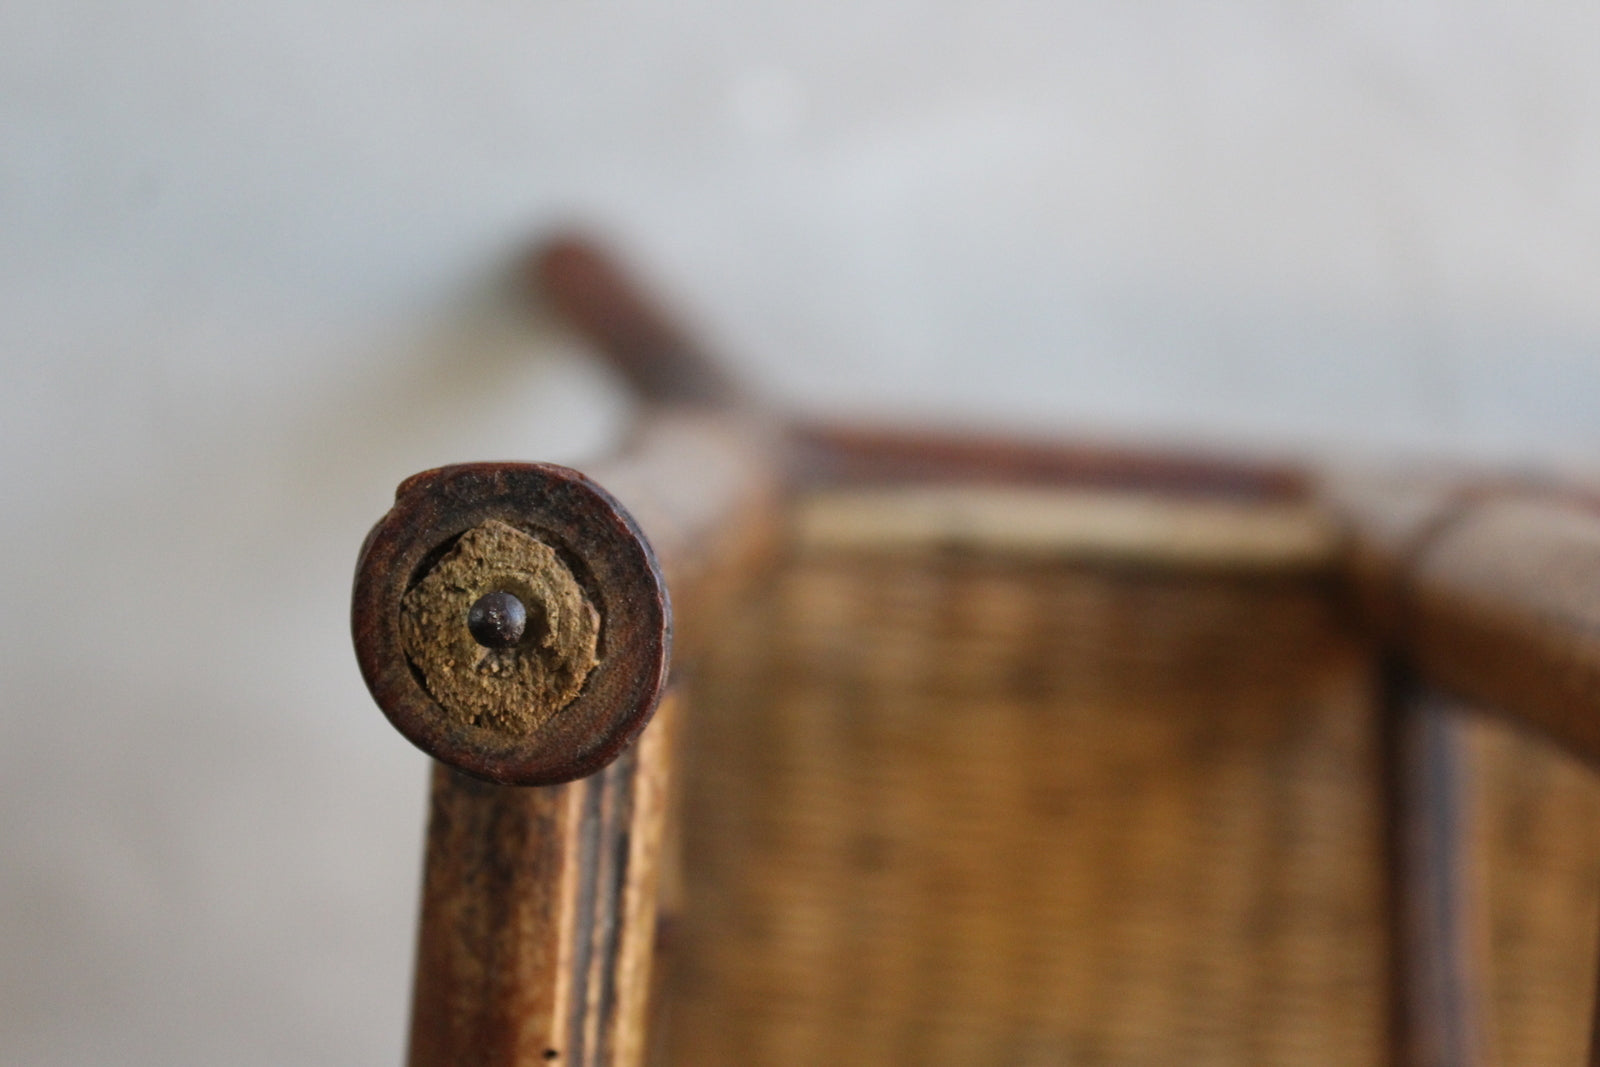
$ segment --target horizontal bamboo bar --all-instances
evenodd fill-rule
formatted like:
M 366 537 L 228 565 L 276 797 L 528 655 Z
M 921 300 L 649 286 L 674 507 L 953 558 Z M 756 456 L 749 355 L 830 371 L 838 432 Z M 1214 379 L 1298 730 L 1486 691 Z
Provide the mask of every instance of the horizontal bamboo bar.
M 1492 498 L 1474 503 L 1442 528 L 1416 562 L 1409 578 L 1410 652 L 1419 670 L 1443 687 L 1490 708 L 1502 708 L 1524 718 L 1589 760 L 1600 760 L 1600 514 L 1563 500 Z
M 1483 709 L 1503 713 L 1540 730 L 1585 760 L 1600 761 L 1600 507 L 1586 492 L 1497 480 L 1450 478 L 1337 488 L 1331 499 L 1349 526 L 1351 581 L 1372 626 L 1409 661 L 1421 679 Z

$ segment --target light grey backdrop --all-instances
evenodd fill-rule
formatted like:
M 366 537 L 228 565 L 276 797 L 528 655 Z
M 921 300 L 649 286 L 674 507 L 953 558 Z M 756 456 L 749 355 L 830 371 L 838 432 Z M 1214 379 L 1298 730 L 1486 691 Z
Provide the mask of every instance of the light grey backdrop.
M 361 688 L 347 644 L 345 606 L 355 548 L 402 475 L 441 462 L 479 458 L 576 459 L 605 445 L 624 413 L 608 386 L 517 304 L 504 269 L 527 237 L 574 218 L 604 224 L 766 392 L 805 410 L 1304 451 L 1431 452 L 1588 464 L 1600 443 L 1600 15 L 1594 4 L 1364 0 L 1336 3 L 546 3 L 338 0 L 229 4 L 13 0 L 0 8 L 0 361 L 0 1059 L 9 1064 L 395 1063 L 401 1052 L 426 766 L 383 722 Z

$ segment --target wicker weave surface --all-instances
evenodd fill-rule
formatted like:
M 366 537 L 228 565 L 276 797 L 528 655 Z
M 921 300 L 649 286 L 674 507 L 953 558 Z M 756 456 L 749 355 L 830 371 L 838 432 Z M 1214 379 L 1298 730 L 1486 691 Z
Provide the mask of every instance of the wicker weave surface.
M 1487 890 L 1491 1045 L 1500 1064 L 1572 1067 L 1584 1063 L 1595 983 L 1595 962 L 1600 920 L 1600 783 L 1592 769 L 1556 750 L 1552 744 L 1491 718 L 1473 718 L 1467 723 L 1468 768 L 1479 882 Z
M 683 1064 L 1358 1064 L 1384 1061 L 1388 974 L 1370 653 L 1352 635 L 1314 552 L 1292 567 L 1166 559 L 1142 568 L 1121 547 L 1078 537 L 1066 553 L 949 537 L 898 537 L 896 523 L 855 524 L 846 538 L 812 511 L 812 535 L 704 665 L 685 739 L 685 882 L 665 980 L 668 1061 Z M 1583 1062 L 1600 926 L 1600 780 L 1549 745 L 1493 719 L 1472 717 L 1465 727 L 1474 877 L 1485 892 L 1493 1062 L 1558 1067 Z M 1263 511 L 1263 532 L 1302 522 Z
M 1369 672 L 1317 578 L 1198 576 L 957 554 L 803 551 L 708 668 L 687 733 L 687 904 L 669 985 L 671 1062 L 687 1064 L 1300 1064 L 1376 1062 L 1383 1047 L 1385 942 Z

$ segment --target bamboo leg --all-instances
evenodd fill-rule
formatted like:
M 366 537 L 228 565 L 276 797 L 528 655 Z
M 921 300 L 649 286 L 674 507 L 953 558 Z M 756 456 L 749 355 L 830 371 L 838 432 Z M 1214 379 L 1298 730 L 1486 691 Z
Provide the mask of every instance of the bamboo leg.
M 643 1057 L 656 913 L 656 894 L 675 701 L 669 699 L 636 747 L 594 776 L 558 786 L 519 787 L 484 784 L 438 764 L 434 772 L 409 1059 L 410 1067 L 523 1067 L 553 1064 L 588 1067 L 635 1067 Z
M 1462 726 L 1437 699 L 1422 694 L 1406 670 L 1391 667 L 1386 683 L 1386 753 L 1388 792 L 1394 1004 L 1393 1061 L 1402 1067 L 1477 1067 L 1489 1063 L 1486 1018 L 1485 954 L 1487 914 L 1468 846 L 1468 815 L 1465 803 Z

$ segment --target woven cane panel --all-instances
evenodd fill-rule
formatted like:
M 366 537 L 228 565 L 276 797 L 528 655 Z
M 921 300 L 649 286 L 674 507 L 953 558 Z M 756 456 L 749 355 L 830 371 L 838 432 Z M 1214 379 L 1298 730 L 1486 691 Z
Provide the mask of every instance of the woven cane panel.
M 1509 1066 L 1574 1067 L 1585 1062 L 1595 983 L 1595 960 L 1600 931 L 1600 781 L 1592 770 L 1543 741 L 1494 719 L 1468 719 L 1468 767 L 1479 881 L 1488 890 L 1488 978 L 1492 1004 L 1489 1032 L 1495 1062 Z
M 986 558 L 836 553 L 804 556 L 725 638 L 699 681 L 684 756 L 686 897 L 669 958 L 667 1039 L 672 1063 L 701 1065 L 1361 1064 L 1379 1062 L 1383 1046 L 1385 946 L 1368 667 L 1314 580 L 1163 575 Z

